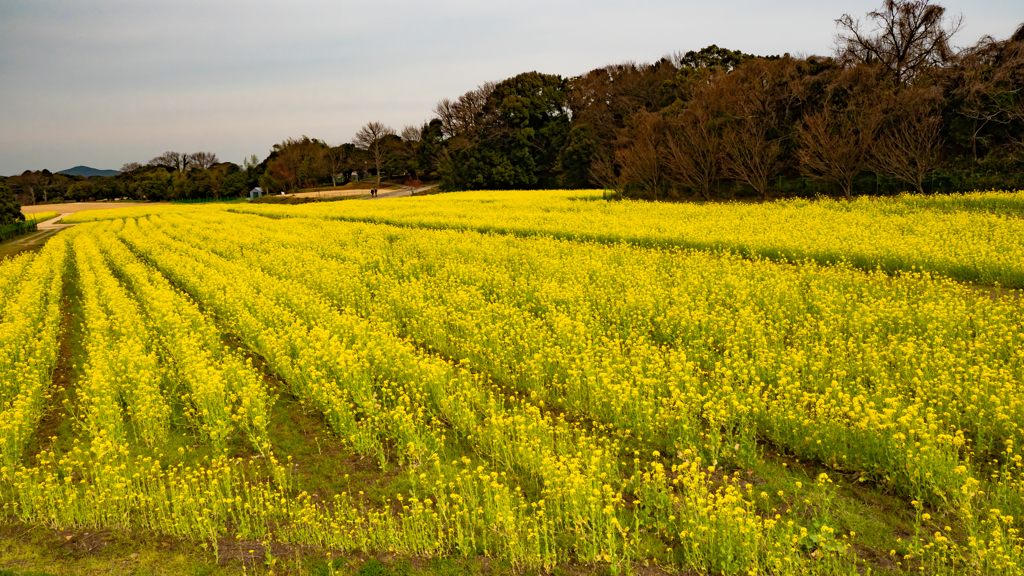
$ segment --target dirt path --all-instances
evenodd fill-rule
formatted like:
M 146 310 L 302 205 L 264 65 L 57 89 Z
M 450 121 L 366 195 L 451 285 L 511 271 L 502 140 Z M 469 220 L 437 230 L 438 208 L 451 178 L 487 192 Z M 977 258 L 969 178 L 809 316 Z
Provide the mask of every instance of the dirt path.
M 413 195 L 414 193 L 426 191 L 436 187 L 436 185 L 432 185 L 417 188 L 411 187 L 403 187 L 399 189 L 385 190 L 380 190 L 376 197 L 371 197 L 363 198 L 363 200 L 374 200 L 388 198 L 408 197 Z
M 73 226 L 75 224 L 61 224 L 60 221 L 65 217 L 75 213 L 75 212 L 62 213 L 58 216 L 42 222 L 37 225 L 37 231 L 27 235 L 15 238 L 7 242 L 0 244 L 0 259 L 10 257 L 25 251 L 38 249 L 52 236 L 63 229 Z
M 82 211 L 124 208 L 155 205 L 167 203 L 113 202 L 72 202 L 70 203 L 37 205 L 29 206 L 22 206 L 21 211 L 27 215 L 44 212 L 58 212 L 60 216 L 38 223 L 36 232 L 7 241 L 0 244 L 0 260 L 25 251 L 38 249 L 52 236 L 61 230 L 75 225 L 60 223 L 63 218 Z
M 123 208 L 152 205 L 169 204 L 165 202 L 161 203 L 119 202 L 69 202 L 69 203 L 22 206 L 21 210 L 24 215 L 42 212 L 57 212 L 64 215 L 82 211 Z
M 346 190 L 323 190 L 311 192 L 301 192 L 287 195 L 300 198 L 328 198 L 337 197 L 360 196 L 369 194 L 369 189 L 350 189 Z

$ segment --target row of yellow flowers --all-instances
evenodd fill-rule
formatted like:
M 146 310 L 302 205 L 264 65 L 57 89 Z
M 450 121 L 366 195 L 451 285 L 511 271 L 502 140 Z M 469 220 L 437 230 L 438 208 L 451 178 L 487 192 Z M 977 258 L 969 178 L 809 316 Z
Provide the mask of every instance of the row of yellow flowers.
M 299 283 L 331 297 L 338 307 L 354 309 L 450 357 L 462 359 L 528 394 L 536 402 L 608 422 L 660 448 L 677 451 L 699 445 L 715 455 L 752 456 L 756 432 L 797 453 L 894 483 L 896 490 L 951 508 L 974 505 L 983 470 L 1002 470 L 1004 477 L 993 489 L 1020 497 L 1019 457 L 1003 448 L 1020 440 L 1019 306 L 915 274 L 895 279 L 840 269 L 782 269 L 774 265 L 691 253 L 676 254 L 545 240 L 495 239 L 474 234 L 396 230 L 389 227 L 258 220 L 207 215 L 193 222 L 168 216 L 167 232 L 180 240 L 210 247 L 232 262 L 248 262 L 285 281 Z M 262 250 L 244 249 L 257 241 Z
M 726 257 L 581 245 L 551 240 L 521 240 L 448 232 L 412 232 L 376 226 L 264 221 L 208 215 L 195 227 L 177 218 L 167 232 L 183 240 L 191 238 L 234 261 L 252 263 L 281 280 L 300 283 L 395 329 L 449 357 L 462 358 L 539 401 L 631 431 L 666 451 L 702 445 L 705 458 L 752 456 L 757 433 L 798 453 L 895 482 L 898 490 L 922 499 L 956 503 L 975 457 L 998 457 L 1007 441 L 1021 443 L 1024 406 L 1020 388 L 1024 367 L 1018 350 L 1022 331 L 1017 304 L 913 275 L 895 279 L 845 270 L 791 269 Z M 245 250 L 239 237 L 259 241 L 264 250 Z
M 1021 220 L 984 212 L 956 210 L 909 210 L 904 203 L 867 199 L 851 203 L 831 201 L 784 201 L 762 204 L 664 204 L 628 201 L 601 201 L 600 191 L 562 191 L 508 191 L 455 193 L 439 202 L 434 196 L 385 202 L 345 202 L 292 207 L 259 204 L 224 207 L 228 210 L 276 217 L 306 217 L 382 223 L 421 228 L 461 229 L 521 235 L 540 235 L 605 242 L 626 242 L 639 246 L 695 248 L 705 250 L 729 250 L 742 255 L 789 261 L 813 260 L 823 264 L 843 262 L 868 270 L 881 269 L 888 272 L 922 270 L 962 280 L 1024 288 L 1024 244 L 1020 243 Z
M 295 280 L 275 278 L 245 265 L 245 259 L 227 259 L 167 234 L 198 234 L 198 230 L 153 219 L 135 224 L 130 220 L 119 234 L 126 243 L 219 316 L 248 345 L 261 354 L 301 398 L 308 399 L 321 410 L 341 437 L 350 439 L 355 450 L 386 460 L 388 443 L 396 446 L 398 463 L 420 469 L 427 486 L 471 489 L 457 462 L 446 464 L 444 458 L 454 444 L 469 443 L 484 460 L 468 477 L 487 478 L 486 505 L 471 507 L 461 505 L 468 496 L 461 491 L 435 493 L 431 503 L 448 514 L 443 549 L 469 554 L 485 550 L 531 565 L 548 565 L 571 556 L 586 561 L 621 561 L 643 556 L 635 531 L 649 527 L 654 517 L 673 518 L 661 528 L 672 539 L 680 539 L 677 527 L 701 523 L 709 546 L 681 557 L 700 567 L 735 570 L 742 566 L 799 561 L 788 539 L 774 534 L 792 527 L 759 519 L 735 488 L 709 494 L 704 471 L 698 461 L 676 466 L 667 475 L 659 454 L 650 452 L 622 461 L 624 451 L 617 439 L 550 415 L 528 401 L 505 396 L 485 377 L 420 352 L 379 324 L 337 308 Z M 226 286 L 246 286 L 252 298 L 221 298 Z M 671 486 L 689 485 L 691 505 L 685 507 Z M 660 494 L 664 497 L 626 503 L 623 491 L 633 494 Z M 708 525 L 698 520 L 704 515 L 723 519 L 722 524 Z M 498 511 L 509 506 L 516 513 L 505 516 Z M 523 488 L 508 485 L 515 474 Z
M 20 460 L 35 430 L 43 409 L 52 392 L 50 388 L 51 375 L 56 363 L 58 336 L 61 324 L 61 304 L 68 246 L 64 238 L 48 243 L 41 252 L 0 262 L 0 287 L 7 295 L 0 313 L 0 467 L 8 468 Z
M 85 307 L 89 361 L 81 407 L 98 406 L 101 394 L 121 394 L 131 415 L 145 387 L 109 384 L 150 372 L 169 405 L 177 400 L 167 390 L 182 390 L 200 440 L 220 450 L 236 425 L 265 459 L 252 461 L 218 457 L 199 467 L 180 466 L 140 431 L 122 432 L 101 459 L 84 409 L 81 441 L 67 454 L 41 454 L 37 464 L 5 466 L 0 487 L 5 508 L 25 520 L 60 526 L 140 526 L 190 538 L 269 538 L 353 550 L 498 556 L 526 566 L 549 568 L 565 561 L 624 563 L 649 559 L 654 548 L 668 549 L 670 562 L 699 571 L 735 573 L 851 573 L 858 569 L 827 517 L 817 518 L 812 542 L 807 518 L 768 508 L 753 486 L 721 479 L 721 465 L 754 464 L 763 441 L 891 486 L 915 501 L 919 526 L 928 523 L 919 501 L 959 517 L 958 531 L 916 535 L 910 550 L 934 573 L 1010 571 L 1021 562 L 1021 422 L 1020 306 L 917 273 L 896 276 L 800 263 L 794 266 L 680 249 L 667 241 L 647 250 L 602 237 L 590 242 L 554 240 L 537 224 L 569 204 L 599 205 L 562 196 L 533 203 L 508 236 L 421 229 L 311 219 L 272 219 L 208 209 L 165 210 L 163 216 L 79 227 L 68 234 Z M 408 473 L 410 487 L 382 509 L 369 509 L 353 494 L 336 494 L 325 504 L 293 489 L 286 464 L 277 460 L 266 434 L 268 392 L 239 354 L 220 343 L 224 329 L 261 357 L 294 395 L 321 411 L 334 431 L 360 453 Z M 57 260 L 0 263 L 0 291 L 19 294 L 46 271 L 65 279 Z M 455 194 L 434 207 L 478 221 L 505 217 L 481 208 L 504 200 Z M 581 237 L 588 218 L 562 215 L 560 237 Z M 394 203 L 405 227 L 432 226 Z M 880 221 L 900 210 L 853 206 Z
M 605 242 L 626 242 L 639 246 L 695 248 L 705 250 L 729 250 L 739 254 L 788 261 L 812 260 L 825 265 L 842 261 L 863 269 L 888 271 L 927 271 L 962 280 L 1020 288 L 1024 287 L 1024 247 L 1019 240 L 1021 223 L 1017 216 L 1024 208 L 1019 192 L 981 192 L 943 196 L 906 195 L 894 198 L 861 198 L 851 202 L 794 199 L 761 204 L 673 204 L 602 200 L 606 192 L 574 190 L 464 192 L 386 202 L 349 202 L 287 206 L 266 204 L 194 207 L 162 206 L 83 212 L 68 218 L 69 223 L 148 215 L 227 211 L 256 214 L 278 218 L 306 217 L 392 224 L 405 227 L 470 230 L 520 235 L 540 235 Z

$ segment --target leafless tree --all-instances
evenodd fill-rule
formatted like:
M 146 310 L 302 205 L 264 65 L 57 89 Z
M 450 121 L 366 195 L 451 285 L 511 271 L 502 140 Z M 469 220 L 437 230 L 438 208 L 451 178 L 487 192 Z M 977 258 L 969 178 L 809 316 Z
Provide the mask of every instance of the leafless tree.
M 373 158 L 375 164 L 377 175 L 377 186 L 380 186 L 381 176 L 381 168 L 384 158 L 394 140 L 386 137 L 395 135 L 394 129 L 380 122 L 373 121 L 366 124 L 358 131 L 353 139 L 353 143 L 359 148 L 368 152 Z
M 867 167 L 871 159 L 871 151 L 879 125 L 880 115 L 873 110 L 860 109 L 853 107 L 841 109 L 826 105 L 824 109 L 805 117 L 799 129 L 800 146 L 798 156 L 804 170 L 813 176 L 835 182 L 840 185 L 847 200 L 852 199 L 852 183 L 857 174 Z
M 419 127 L 412 125 L 406 125 L 401 132 L 401 137 L 403 141 L 411 143 L 419 142 L 421 139 L 421 135 L 425 125 Z
M 142 166 L 137 162 L 130 162 L 123 165 L 120 170 L 123 173 L 130 174 Z
M 621 199 L 624 188 L 625 182 L 619 171 L 615 162 L 615 156 L 600 150 L 594 154 L 591 160 L 590 174 L 593 180 L 600 184 L 606 189 L 614 190 L 617 196 Z
M 639 186 L 649 198 L 657 200 L 659 190 L 664 179 L 666 150 L 665 123 L 661 113 L 641 111 L 635 114 L 632 120 L 634 125 L 630 131 L 628 144 L 616 151 L 616 160 L 620 168 L 620 176 L 625 182 Z
M 763 201 L 767 199 L 770 181 L 777 170 L 782 152 L 782 143 L 789 135 L 782 130 L 782 119 L 800 99 L 795 62 L 789 57 L 775 61 L 755 59 L 724 76 L 719 92 L 730 95 L 727 114 L 732 118 L 723 131 L 724 146 L 726 154 L 725 175 L 753 187 Z
M 474 133 L 483 121 L 484 109 L 488 98 L 494 90 L 497 84 L 493 82 L 488 82 L 460 96 L 457 100 L 443 99 L 435 106 L 434 112 L 441 121 L 441 128 L 442 134 L 446 140 L 461 135 Z
M 847 14 L 836 20 L 839 30 L 837 41 L 839 56 L 853 63 L 881 64 L 898 86 L 906 85 L 925 69 L 938 65 L 950 59 L 954 52 L 950 42 L 962 25 L 962 16 L 947 19 L 944 7 L 930 3 L 930 0 L 885 0 L 881 8 L 868 13 L 869 24 L 865 25 L 859 20 Z
M 668 150 L 670 159 L 668 172 L 677 183 L 695 189 L 706 200 L 711 200 L 711 189 L 715 182 L 720 179 L 724 171 L 727 161 L 723 131 L 723 120 L 712 110 L 699 104 L 690 107 L 674 118 L 669 127 Z
M 993 126 L 1004 125 L 1017 121 L 1024 121 L 1024 100 L 1021 96 L 1024 83 L 1024 40 L 997 41 L 990 37 L 985 37 L 973 46 L 961 52 L 957 57 L 952 92 L 962 103 L 956 110 L 970 125 L 970 138 L 973 158 L 977 160 L 979 142 L 984 145 L 988 143 L 985 131 Z
M 330 174 L 333 186 L 337 187 L 337 176 L 349 162 L 349 155 L 343 146 L 335 146 L 324 151 L 322 158 L 324 166 Z
M 180 172 L 184 172 L 187 167 L 188 158 L 186 153 L 182 153 L 171 151 L 166 151 L 165 153 L 150 160 L 149 165 L 153 166 L 158 165 L 169 167 Z
M 169 151 L 148 161 L 148 165 L 153 166 L 165 166 L 180 172 L 185 172 L 190 165 L 189 155 L 185 153 Z
M 762 118 L 746 116 L 726 128 L 723 133 L 724 147 L 728 160 L 725 164 L 725 174 L 752 187 L 758 194 L 762 200 L 767 200 L 770 180 L 776 171 L 782 151 L 781 139 L 772 137 L 770 133 L 770 125 Z
M 880 133 L 874 147 L 872 164 L 877 171 L 890 175 L 914 187 L 918 193 L 924 193 L 923 182 L 926 175 L 938 168 L 943 140 L 941 134 L 941 117 L 938 110 L 941 94 L 935 89 L 907 90 L 897 97 L 887 116 L 889 123 Z
M 208 169 L 219 163 L 217 156 L 211 152 L 197 152 L 188 155 L 188 163 L 189 167 L 197 167 L 204 170 Z
M 674 68 L 678 69 L 682 68 L 685 62 L 686 55 L 683 51 L 676 50 L 664 56 L 664 59 L 670 63 Z
M 32 205 L 37 205 L 37 192 L 44 192 L 44 202 L 46 201 L 45 196 L 46 183 L 45 180 L 40 172 L 35 172 L 25 171 L 18 179 L 18 187 L 30 197 Z

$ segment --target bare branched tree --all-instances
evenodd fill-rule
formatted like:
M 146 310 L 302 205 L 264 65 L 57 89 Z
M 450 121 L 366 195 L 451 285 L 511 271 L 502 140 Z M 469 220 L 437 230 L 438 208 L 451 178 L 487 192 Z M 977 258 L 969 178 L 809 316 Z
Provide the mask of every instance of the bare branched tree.
M 31 198 L 32 205 L 37 204 L 37 193 L 44 192 L 44 203 L 46 200 L 46 180 L 41 172 L 37 172 L 25 171 L 19 178 L 18 187 Z
M 941 95 L 935 89 L 904 91 L 897 98 L 888 114 L 889 124 L 880 133 L 874 147 L 872 166 L 879 172 L 890 175 L 914 187 L 918 193 L 924 193 L 923 184 L 924 178 L 938 167 L 943 140 L 941 134 L 941 117 L 939 110 Z
M 196 167 L 205 170 L 210 168 L 219 163 L 219 161 L 215 153 L 209 152 L 197 152 L 195 153 L 189 154 L 187 159 L 189 167 Z
M 324 150 L 321 160 L 325 168 L 329 173 L 332 180 L 332 185 L 337 187 L 337 177 L 349 162 L 350 160 L 348 152 L 343 146 L 336 146 Z
M 425 124 L 419 127 L 412 125 L 406 125 L 401 132 L 401 137 L 403 141 L 413 143 L 420 141 L 422 132 L 425 128 Z
M 591 159 L 590 174 L 592 179 L 607 189 L 615 191 L 617 197 L 621 198 L 625 186 L 625 182 L 617 168 L 614 155 L 603 151 L 597 151 Z
M 838 26 L 837 45 L 839 56 L 853 63 L 876 64 L 882 65 L 892 80 L 899 86 L 906 85 L 924 70 L 948 61 L 954 54 L 950 41 L 963 25 L 962 15 L 947 19 L 944 7 L 930 3 L 930 0 L 885 0 L 881 8 L 868 13 L 869 25 L 847 14 L 836 20 Z
M 772 137 L 770 133 L 771 125 L 763 118 L 748 116 L 740 119 L 723 132 L 724 146 L 728 160 L 725 171 L 727 175 L 752 187 L 758 194 L 762 200 L 767 200 L 770 181 L 776 171 L 782 151 L 781 139 Z
M 871 152 L 881 118 L 875 111 L 852 108 L 838 109 L 827 105 L 823 110 L 806 116 L 799 128 L 800 147 L 797 154 L 804 170 L 815 177 L 836 182 L 842 189 L 847 200 L 852 199 L 852 183 L 854 178 L 867 167 L 871 159 Z
M 1024 41 L 998 41 L 990 37 L 985 37 L 973 46 L 961 52 L 957 57 L 952 94 L 963 102 L 956 110 L 968 122 L 970 129 L 969 135 L 973 157 L 976 161 L 979 156 L 978 146 L 989 144 L 986 132 L 994 127 L 1024 121 L 1024 99 L 1021 94 L 1024 83 Z
M 751 186 L 763 200 L 767 200 L 770 181 L 778 169 L 782 152 L 782 143 L 789 135 L 782 127 L 783 119 L 800 98 L 796 84 L 797 72 L 793 60 L 787 57 L 776 61 L 752 60 L 725 77 L 722 91 L 732 95 L 728 104 L 728 114 L 732 119 L 723 132 L 724 145 L 728 161 L 725 167 L 725 175 Z
M 640 111 L 633 116 L 634 128 L 629 132 L 630 140 L 626 146 L 616 151 L 616 159 L 620 169 L 620 176 L 624 181 L 638 185 L 648 197 L 657 200 L 659 189 L 664 179 L 666 154 L 665 123 L 661 113 Z
M 487 101 L 497 84 L 493 82 L 487 82 L 461 96 L 456 100 L 442 99 L 435 107 L 434 112 L 442 123 L 441 129 L 445 140 L 461 135 L 474 133 L 483 121 L 484 108 Z
M 189 155 L 185 153 L 169 151 L 148 161 L 148 165 L 153 166 L 164 166 L 180 172 L 185 172 L 190 165 Z
M 670 159 L 668 172 L 677 183 L 695 189 L 706 200 L 711 201 L 711 187 L 722 177 L 727 161 L 722 119 L 706 107 L 695 105 L 685 110 L 671 122 L 669 129 L 668 150 Z
M 130 162 L 123 165 L 120 170 L 123 173 L 130 174 L 142 166 L 137 162 Z
M 386 137 L 395 135 L 394 129 L 380 122 L 373 121 L 366 124 L 357 132 L 352 141 L 357 147 L 370 153 L 374 160 L 377 174 L 377 186 L 380 186 L 381 176 L 381 168 L 384 158 L 394 140 Z

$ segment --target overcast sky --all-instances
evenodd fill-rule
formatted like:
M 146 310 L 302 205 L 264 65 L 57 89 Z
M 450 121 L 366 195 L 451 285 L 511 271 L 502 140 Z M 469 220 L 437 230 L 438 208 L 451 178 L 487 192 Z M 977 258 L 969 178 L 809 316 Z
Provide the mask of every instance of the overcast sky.
M 66 0 L 0 0 L 0 176 L 45 168 L 56 171 L 80 165 L 113 170 L 130 161 L 144 162 L 165 151 L 214 151 L 221 159 L 238 163 L 253 153 L 264 159 L 274 143 L 304 134 L 333 144 L 347 142 L 365 121 L 380 120 L 397 128 L 426 121 L 439 98 L 456 97 L 483 82 L 534 70 L 570 77 L 616 61 L 653 61 L 670 52 L 694 50 L 712 44 L 757 54 L 831 54 L 837 18 L 845 12 L 859 16 L 881 4 L 881 0 L 763 2 L 759 1 L 624 0 L 483 2 L 479 0 L 419 1 L 294 0 L 287 2 L 204 0 L 163 2 Z M 984 34 L 1007 38 L 1024 19 L 1024 3 L 1019 0 L 978 0 L 944 5 L 952 12 L 962 12 L 967 22 L 957 41 L 968 45 Z

